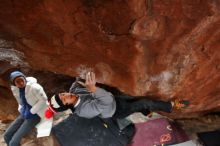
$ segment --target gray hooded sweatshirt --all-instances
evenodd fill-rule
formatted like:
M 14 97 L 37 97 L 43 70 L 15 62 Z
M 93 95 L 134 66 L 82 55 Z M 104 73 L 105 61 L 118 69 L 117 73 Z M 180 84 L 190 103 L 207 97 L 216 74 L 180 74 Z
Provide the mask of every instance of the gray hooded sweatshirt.
M 112 117 L 115 112 L 116 108 L 116 103 L 114 98 L 112 94 L 103 89 L 97 87 L 97 89 L 95 93 L 93 93 L 89 92 L 86 88 L 80 87 L 79 86 L 77 87 L 72 88 L 73 87 L 75 83 L 74 82 L 71 88 L 70 88 L 70 92 L 78 95 L 80 99 L 79 103 L 75 108 L 74 114 L 75 112 L 78 116 L 88 118 L 92 118 L 96 116 L 98 116 L 101 118 L 107 118 Z

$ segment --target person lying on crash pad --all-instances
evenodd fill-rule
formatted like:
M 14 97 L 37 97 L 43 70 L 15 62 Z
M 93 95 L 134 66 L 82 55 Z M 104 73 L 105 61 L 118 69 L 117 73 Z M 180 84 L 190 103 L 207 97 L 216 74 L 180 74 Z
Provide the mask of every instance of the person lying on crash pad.
M 143 114 L 147 114 L 151 111 L 160 111 L 171 112 L 175 108 L 181 109 L 187 106 L 186 102 L 176 100 L 176 101 L 167 102 L 161 101 L 151 100 L 146 97 L 142 98 L 126 95 L 121 95 L 113 96 L 113 94 L 101 88 L 97 87 L 95 74 L 92 72 L 88 72 L 86 75 L 84 80 L 77 78 L 70 88 L 68 94 L 67 92 L 61 93 L 56 94 L 48 99 L 49 106 L 45 113 L 46 118 L 51 118 L 55 113 L 63 111 L 69 109 L 74 113 L 65 120 L 60 123 L 54 127 L 54 134 L 56 135 L 57 139 L 62 146 L 73 146 L 84 145 L 99 146 L 108 145 L 121 146 L 125 146 L 131 142 L 133 137 L 135 133 L 135 125 L 124 118 L 135 112 L 142 112 Z M 75 131 L 79 131 L 76 135 Z

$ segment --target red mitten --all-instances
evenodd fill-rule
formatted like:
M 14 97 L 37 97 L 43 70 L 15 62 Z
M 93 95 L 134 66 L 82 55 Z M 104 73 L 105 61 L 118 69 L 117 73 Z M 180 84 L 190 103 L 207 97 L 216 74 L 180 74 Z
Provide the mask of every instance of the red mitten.
M 53 117 L 54 113 L 49 107 L 45 112 L 45 116 L 47 119 L 51 119 L 49 118 Z

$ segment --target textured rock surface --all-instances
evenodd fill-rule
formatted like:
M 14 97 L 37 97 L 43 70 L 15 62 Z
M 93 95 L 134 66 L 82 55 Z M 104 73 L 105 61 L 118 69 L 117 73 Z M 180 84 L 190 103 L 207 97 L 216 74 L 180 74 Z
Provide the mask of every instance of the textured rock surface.
M 76 76 L 88 70 L 94 70 L 97 75 L 98 81 L 118 88 L 122 91 L 135 95 L 145 95 L 147 94 L 158 95 L 160 99 L 169 100 L 174 97 L 180 97 L 191 101 L 191 105 L 189 109 L 183 111 L 181 115 L 186 116 L 218 110 L 220 103 L 220 64 L 220 29 L 219 25 L 220 21 L 220 2 L 217 0 L 149 0 L 114 0 L 110 1 L 106 0 L 76 0 L 72 1 L 68 0 L 36 0 L 30 1 L 24 0 L 16 1 L 2 0 L 0 4 L 0 35 L 2 39 L 0 45 L 0 71 L 1 75 L 0 85 L 4 87 L 9 87 L 6 81 L 9 70 L 17 67 L 21 67 L 73 76 Z M 49 84 L 50 88 L 58 84 Z M 1 94 L 1 102 L 3 98 Z

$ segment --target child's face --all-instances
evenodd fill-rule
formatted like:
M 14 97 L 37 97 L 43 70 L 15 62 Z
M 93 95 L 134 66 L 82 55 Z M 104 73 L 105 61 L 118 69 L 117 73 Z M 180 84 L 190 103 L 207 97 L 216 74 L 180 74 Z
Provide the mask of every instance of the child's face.
M 77 100 L 77 96 L 76 95 L 71 93 L 65 93 L 67 92 L 63 93 L 60 93 L 59 96 L 61 100 L 64 105 L 74 105 L 76 100 Z
M 26 86 L 26 82 L 24 78 L 25 77 L 19 77 L 15 78 L 14 82 L 16 87 L 20 88 L 24 88 Z

